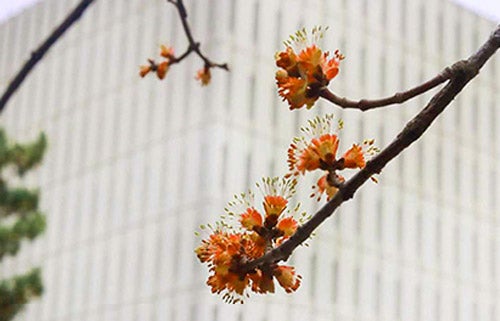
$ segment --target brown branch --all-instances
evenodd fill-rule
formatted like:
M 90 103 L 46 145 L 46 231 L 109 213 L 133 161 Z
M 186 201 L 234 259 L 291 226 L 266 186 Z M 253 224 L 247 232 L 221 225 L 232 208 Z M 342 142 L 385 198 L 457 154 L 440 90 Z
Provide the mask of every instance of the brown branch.
M 307 222 L 303 225 L 284 243 L 258 259 L 249 262 L 240 267 L 242 271 L 250 271 L 258 267 L 264 267 L 287 259 L 297 247 L 310 237 L 311 233 L 323 222 L 344 202 L 352 198 L 354 194 L 372 175 L 380 172 L 388 163 L 419 138 L 429 128 L 432 123 L 463 89 L 478 73 L 480 69 L 485 63 L 496 51 L 500 46 L 500 24 L 478 51 L 466 60 L 459 61 L 450 67 L 450 79 L 446 86 L 434 95 L 424 109 L 411 120 L 390 144 L 375 157 L 367 163 L 365 168 L 361 170 L 345 183 L 328 203 L 324 206 Z
M 326 88 L 321 91 L 320 96 L 325 99 L 343 108 L 349 108 L 358 109 L 362 111 L 365 111 L 394 104 L 400 104 L 406 101 L 422 94 L 432 89 L 450 79 L 451 75 L 451 70 L 449 66 L 437 75 L 431 79 L 419 85 L 405 91 L 398 92 L 391 96 L 377 99 L 362 99 L 357 101 L 348 99 L 348 98 L 338 96 Z
M 179 63 L 193 52 L 195 52 L 204 62 L 205 68 L 220 68 L 229 71 L 228 63 L 216 63 L 212 61 L 207 57 L 203 54 L 200 48 L 200 43 L 195 41 L 189 24 L 187 20 L 187 11 L 184 5 L 183 0 L 167 0 L 167 2 L 172 3 L 176 7 L 180 17 L 182 24 L 184 30 L 189 43 L 187 50 L 180 56 L 170 60 L 170 64 Z
M 16 75 L 11 81 L 0 99 L 0 112 L 2 112 L 8 101 L 20 86 L 28 75 L 49 50 L 60 38 L 82 15 L 89 6 L 95 0 L 82 0 L 71 12 L 64 20 L 50 35 L 35 51 L 33 51 L 30 57 Z

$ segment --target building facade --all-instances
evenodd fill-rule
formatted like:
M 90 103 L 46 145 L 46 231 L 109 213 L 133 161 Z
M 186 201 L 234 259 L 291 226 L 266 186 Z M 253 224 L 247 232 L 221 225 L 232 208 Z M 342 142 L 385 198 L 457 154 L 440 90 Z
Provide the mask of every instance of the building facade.
M 41 266 L 46 290 L 42 298 L 30 304 L 18 320 L 57 321 L 118 320 L 122 321 L 311 320 L 500 320 L 500 122 L 500 62 L 494 57 L 416 145 L 388 165 L 379 177 L 380 184 L 367 184 L 320 228 L 308 247 L 299 247 L 291 259 L 303 278 L 303 285 L 291 296 L 278 289 L 276 295 L 253 296 L 243 305 L 226 305 L 205 286 L 207 272 L 192 252 L 200 240 L 193 235 L 199 225 L 216 219 L 233 194 L 247 190 L 259 177 L 285 174 L 287 146 L 307 119 L 330 112 L 344 119 L 343 142 L 347 145 L 365 138 L 375 138 L 379 147 L 384 147 L 431 96 L 427 94 L 401 106 L 393 106 L 364 113 L 344 110 L 321 102 L 311 110 L 290 111 L 278 97 L 274 81 L 274 53 L 283 48 L 282 41 L 299 28 L 329 25 L 322 48 L 339 49 L 346 55 L 339 75 L 330 85 L 334 92 L 353 98 L 385 96 L 427 80 L 448 65 L 475 52 L 496 25 L 446 0 L 307 0 L 186 0 L 195 37 L 213 60 L 230 63 L 230 73 L 214 69 L 211 85 L 201 88 L 193 77 L 203 63 L 194 57 L 172 67 L 165 81 L 138 78 L 138 66 L 157 53 L 160 44 L 170 44 L 180 53 L 188 46 L 176 12 L 166 1 L 104 0 L 97 2 L 39 64 L 7 106 L 0 119 L 10 136 L 27 141 L 43 130 L 48 135 L 49 147 L 44 164 L 25 181 L 42 189 L 42 208 L 48 215 L 48 232 L 31 244 L 24 244 L 19 255 L 3 260 L 0 269 L 1 278 L 23 273 L 33 266 Z M 0 25 L 0 89 L 4 87 L 33 50 L 78 1 L 45 0 Z M 310 182 L 301 185 L 296 197 L 311 214 L 321 205 L 309 200 Z

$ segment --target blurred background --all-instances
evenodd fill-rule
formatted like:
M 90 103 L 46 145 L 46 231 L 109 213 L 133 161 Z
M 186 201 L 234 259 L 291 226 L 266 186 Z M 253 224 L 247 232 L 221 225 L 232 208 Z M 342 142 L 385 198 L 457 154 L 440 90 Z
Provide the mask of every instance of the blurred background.
M 286 149 L 309 117 L 332 112 L 346 123 L 341 137 L 344 147 L 371 137 L 384 148 L 432 95 L 433 91 L 401 106 L 392 106 L 368 112 L 346 111 L 320 101 L 312 110 L 291 111 L 278 97 L 274 81 L 274 53 L 283 48 L 282 41 L 301 27 L 330 26 L 321 46 L 326 50 L 339 49 L 345 56 L 339 76 L 329 85 L 333 92 L 353 98 L 387 96 L 428 79 L 448 65 L 473 53 L 487 38 L 499 19 L 491 8 L 477 12 L 452 1 L 413 0 L 196 0 L 186 1 L 194 34 L 211 60 L 230 63 L 231 72 L 214 70 L 211 85 L 202 88 L 193 78 L 203 64 L 195 55 L 172 67 L 164 82 L 152 77 L 139 79 L 137 67 L 158 54 L 160 44 L 172 45 L 178 54 L 188 46 L 177 12 L 164 0 L 98 0 L 35 69 L 1 114 L 0 124 L 15 140 L 30 141 L 45 131 L 49 146 L 42 165 L 23 179 L 22 184 L 41 188 L 41 208 L 47 215 L 47 231 L 34 242 L 24 244 L 18 255 L 4 259 L 0 265 L 0 278 L 8 278 L 40 265 L 45 289 L 42 298 L 33 301 L 16 320 L 34 321 L 133 320 L 191 321 L 204 320 L 428 320 L 500 320 L 500 64 L 497 53 L 423 137 L 381 172 L 378 185 L 368 183 L 320 228 L 308 248 L 300 247 L 291 258 L 304 282 L 295 294 L 254 295 L 243 305 L 227 305 L 205 285 L 208 272 L 192 252 L 199 242 L 194 233 L 200 224 L 215 221 L 233 194 L 247 190 L 262 176 L 283 175 L 286 171 Z M 79 1 L 71 0 L 44 0 L 15 13 L 3 11 L 4 20 L 0 24 L 0 87 L 1 91 L 34 49 Z M 308 177 L 300 186 L 294 202 L 300 201 L 311 214 L 322 205 L 308 199 L 314 177 Z

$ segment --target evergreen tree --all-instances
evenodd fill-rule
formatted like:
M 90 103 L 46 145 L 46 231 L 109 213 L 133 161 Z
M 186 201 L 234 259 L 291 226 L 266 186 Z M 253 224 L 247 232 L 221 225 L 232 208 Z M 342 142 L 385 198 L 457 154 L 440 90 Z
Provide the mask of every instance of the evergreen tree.
M 0 128 L 0 261 L 7 256 L 17 254 L 23 240 L 32 240 L 42 233 L 46 227 L 45 216 L 38 210 L 39 196 L 39 191 L 35 189 L 9 186 L 6 178 L 14 179 L 22 176 L 41 162 L 47 145 L 45 135 L 41 134 L 37 140 L 31 143 L 21 144 L 9 142 L 4 130 Z M 40 272 L 39 268 L 35 268 L 22 275 L 0 281 L 0 321 L 12 320 L 18 312 L 22 310 L 23 306 L 33 298 L 41 295 L 43 290 Z

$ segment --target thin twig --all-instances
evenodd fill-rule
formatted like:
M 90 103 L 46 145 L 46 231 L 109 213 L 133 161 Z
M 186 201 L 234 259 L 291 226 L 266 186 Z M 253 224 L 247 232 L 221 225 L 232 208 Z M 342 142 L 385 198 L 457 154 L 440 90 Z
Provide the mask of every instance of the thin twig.
M 0 111 L 1 113 L 11 97 L 20 86 L 28 75 L 49 50 L 60 38 L 82 15 L 89 6 L 95 0 L 82 0 L 71 12 L 64 20 L 50 35 L 35 51 L 33 51 L 30 57 L 16 75 L 11 81 L 0 99 Z
M 205 67 L 210 68 L 220 68 L 229 71 L 228 63 L 216 63 L 212 61 L 207 57 L 203 54 L 200 48 L 200 43 L 195 41 L 192 33 L 191 29 L 187 20 L 187 11 L 184 5 L 183 0 L 167 0 L 167 2 L 172 3 L 176 7 L 180 17 L 182 24 L 184 30 L 189 43 L 187 50 L 180 56 L 174 58 L 170 60 L 170 65 L 172 64 L 179 63 L 193 52 L 195 52 L 204 62 Z
M 412 119 L 389 145 L 385 148 L 362 169 L 344 184 L 330 201 L 324 206 L 307 222 L 303 225 L 284 243 L 258 259 L 249 262 L 240 267 L 241 271 L 250 271 L 258 267 L 264 267 L 287 259 L 297 247 L 310 237 L 311 233 L 323 222 L 344 202 L 352 198 L 357 190 L 374 174 L 380 173 L 383 167 L 410 145 L 422 136 L 432 123 L 463 89 L 478 73 L 480 69 L 485 63 L 496 51 L 500 46 L 500 24 L 478 51 L 466 60 L 459 61 L 450 67 L 451 76 L 449 82 L 438 92 L 432 98 L 423 110 Z
M 410 99 L 420 95 L 432 89 L 450 79 L 451 73 L 450 67 L 446 67 L 441 73 L 429 80 L 408 90 L 396 93 L 392 96 L 376 99 L 362 99 L 357 101 L 348 99 L 348 98 L 338 96 L 326 88 L 321 91 L 320 96 L 325 99 L 343 108 L 349 108 L 358 109 L 362 111 L 365 111 L 390 105 L 395 104 L 400 104 Z

